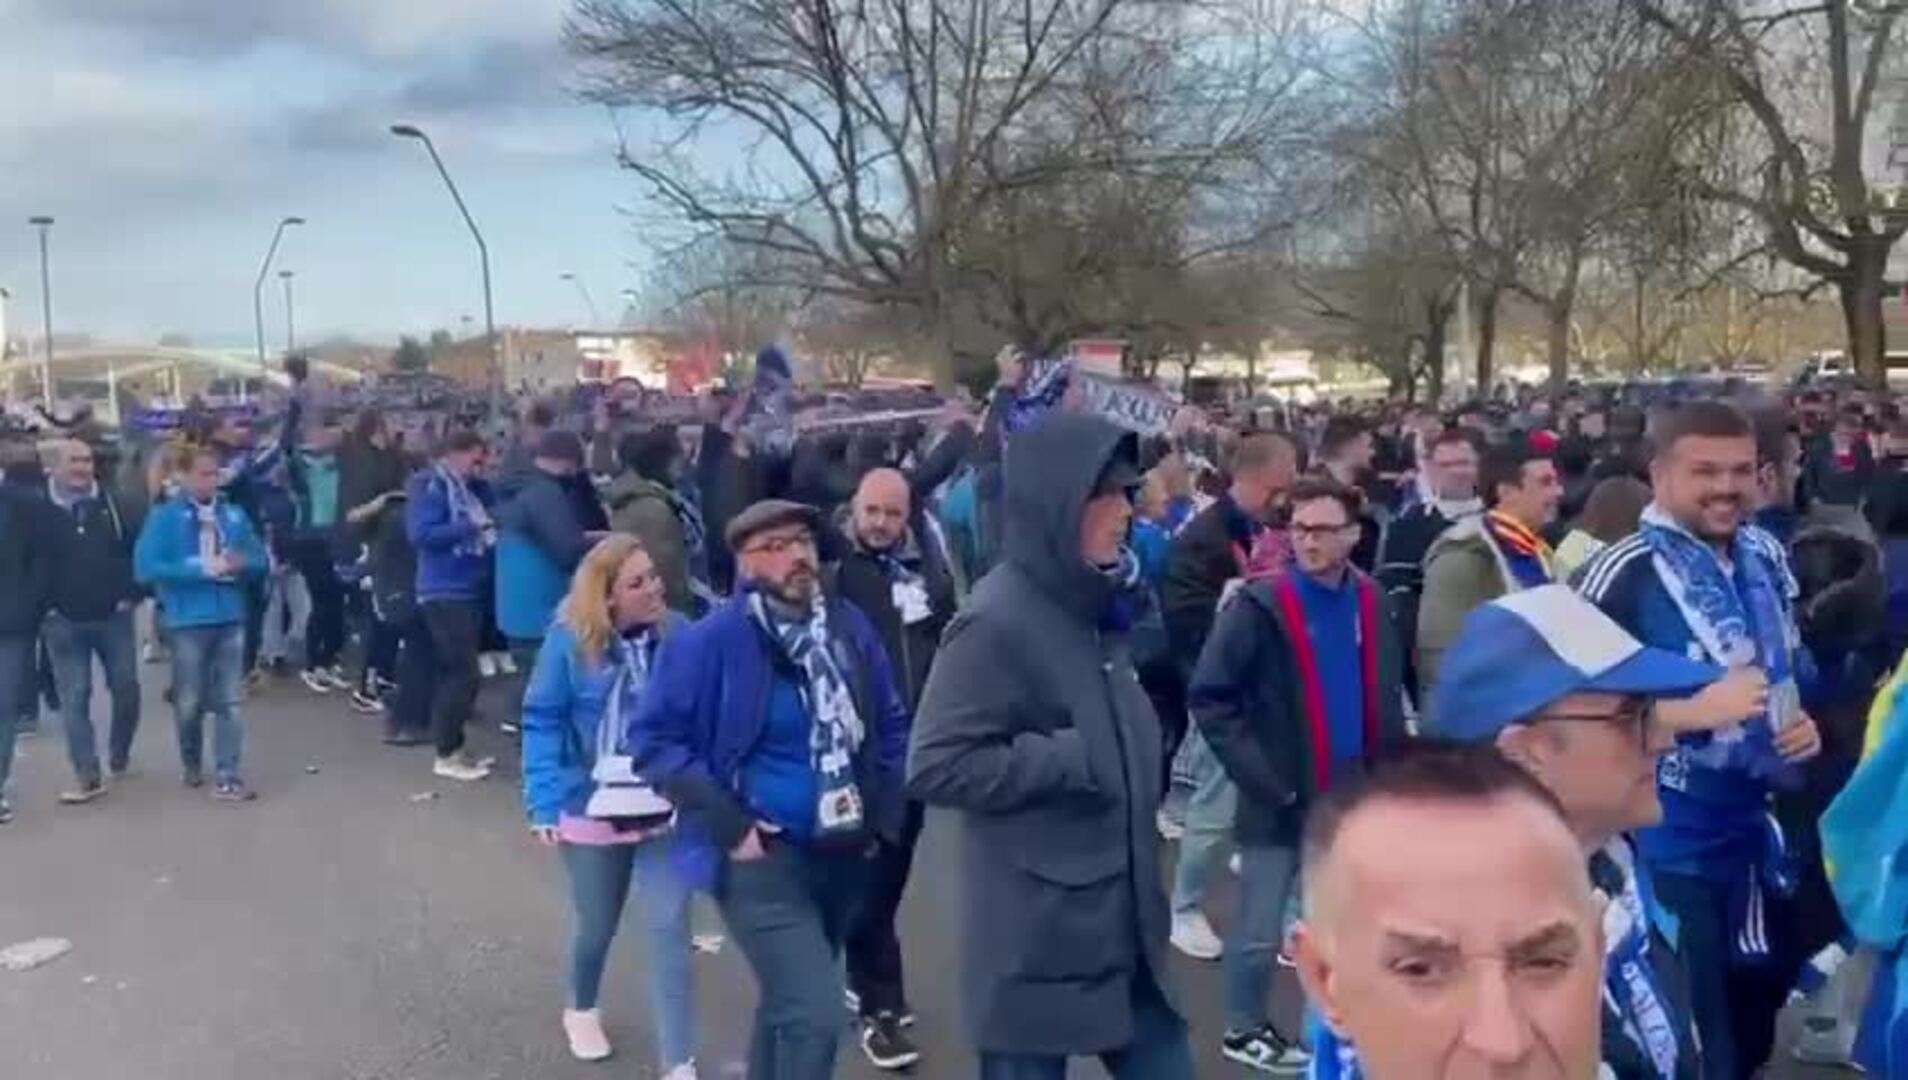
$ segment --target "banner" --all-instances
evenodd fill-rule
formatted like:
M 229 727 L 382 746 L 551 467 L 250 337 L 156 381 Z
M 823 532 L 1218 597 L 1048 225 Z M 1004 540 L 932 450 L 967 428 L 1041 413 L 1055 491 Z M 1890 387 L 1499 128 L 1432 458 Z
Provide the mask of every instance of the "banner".
M 1098 415 L 1127 429 L 1143 435 L 1163 435 L 1169 432 L 1180 405 L 1161 391 L 1146 385 L 1122 382 L 1084 371 L 1075 371 L 1073 382 L 1078 388 L 1081 411 Z

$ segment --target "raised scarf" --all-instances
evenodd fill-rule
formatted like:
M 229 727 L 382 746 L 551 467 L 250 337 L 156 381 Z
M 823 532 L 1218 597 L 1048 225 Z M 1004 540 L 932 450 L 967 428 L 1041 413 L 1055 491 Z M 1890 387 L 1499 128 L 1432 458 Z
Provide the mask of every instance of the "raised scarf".
M 806 616 L 793 620 L 776 617 L 760 590 L 749 593 L 750 615 L 773 637 L 802 672 L 802 696 L 811 716 L 810 739 L 811 765 L 818 781 L 817 838 L 838 837 L 862 831 L 865 814 L 854 774 L 854 759 L 866 732 L 845 673 L 836 656 L 824 598 L 819 593 Z
M 1319 668 L 1316 647 L 1311 637 L 1296 583 L 1288 573 L 1274 582 L 1273 593 L 1290 632 L 1294 658 L 1300 674 L 1300 691 L 1312 742 L 1312 765 L 1317 792 L 1328 789 L 1334 759 L 1324 687 Z M 1375 753 L 1379 743 L 1377 665 L 1377 602 L 1375 585 L 1368 577 L 1348 568 L 1358 592 L 1358 633 L 1364 688 L 1363 699 L 1365 754 Z

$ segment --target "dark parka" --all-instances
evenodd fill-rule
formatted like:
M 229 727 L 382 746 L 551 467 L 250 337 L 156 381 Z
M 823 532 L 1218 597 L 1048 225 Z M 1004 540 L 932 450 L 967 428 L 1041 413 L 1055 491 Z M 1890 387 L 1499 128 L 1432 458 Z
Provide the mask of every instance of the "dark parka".
M 1116 453 L 1138 457 L 1134 437 L 1096 418 L 1062 414 L 1014 436 L 1006 453 L 1003 560 L 979 584 L 945 636 L 916 717 L 908 765 L 910 794 L 931 805 L 958 810 L 964 826 L 962 909 L 966 950 L 963 990 L 970 1035 L 981 1051 L 1073 1055 L 1114 1050 L 1132 1041 L 1134 980 L 1149 975 L 1164 990 L 1169 919 L 1153 816 L 1161 795 L 1161 737 L 1157 719 L 1135 673 L 1125 635 L 1106 619 L 1116 597 L 1114 582 L 1084 561 L 1079 546 L 1083 509 L 1102 470 Z

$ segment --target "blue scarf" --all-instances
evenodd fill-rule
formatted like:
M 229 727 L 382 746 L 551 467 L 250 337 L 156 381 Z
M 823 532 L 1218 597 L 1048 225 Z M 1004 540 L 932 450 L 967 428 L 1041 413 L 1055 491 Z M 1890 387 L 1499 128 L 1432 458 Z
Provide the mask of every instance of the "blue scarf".
M 1604 922 L 1606 941 L 1603 973 L 1606 1004 L 1621 1017 L 1622 1030 L 1663 1080 L 1674 1080 L 1680 1051 L 1677 1030 L 1650 956 L 1651 912 L 1654 908 L 1653 890 L 1645 869 L 1621 838 L 1592 859 L 1592 875 L 1606 899 Z
M 828 624 L 826 599 L 818 593 L 808 616 L 793 621 L 770 613 L 763 593 L 754 590 L 748 595 L 751 615 L 778 643 L 803 673 L 802 695 L 811 715 L 811 761 L 819 792 L 816 838 L 840 837 L 862 832 L 865 817 L 854 773 L 854 758 L 866 733 L 846 674 L 838 660 Z
M 1062 360 L 1026 360 L 1022 382 L 1014 390 L 1002 422 L 1003 436 L 1009 436 L 1032 426 L 1049 412 L 1058 408 L 1070 384 L 1072 369 L 1071 362 Z
M 1795 590 L 1785 568 L 1767 555 L 1776 541 L 1744 527 L 1730 539 L 1730 567 L 1726 569 L 1712 547 L 1686 530 L 1654 503 L 1642 513 L 1639 532 L 1652 553 L 1655 570 L 1675 606 L 1709 659 L 1723 668 L 1754 664 L 1765 672 L 1769 685 L 1769 709 L 1762 715 L 1715 733 L 1680 750 L 1691 768 L 1744 775 L 1763 780 L 1788 779 L 1794 772 L 1774 749 L 1774 730 L 1797 717 L 1799 709 L 1791 659 L 1797 637 L 1786 607 Z
M 1123 634 L 1130 631 L 1144 613 L 1144 581 L 1138 557 L 1129 546 L 1122 545 L 1118 561 L 1111 566 L 1095 568 L 1112 583 L 1113 589 L 1100 620 L 1100 629 Z
M 444 488 L 447 506 L 453 521 L 469 523 L 475 531 L 470 538 L 459 543 L 454 550 L 460 555 L 475 557 L 484 555 L 491 545 L 484 532 L 494 524 L 488 510 L 464 479 L 443 465 L 433 465 L 433 476 Z

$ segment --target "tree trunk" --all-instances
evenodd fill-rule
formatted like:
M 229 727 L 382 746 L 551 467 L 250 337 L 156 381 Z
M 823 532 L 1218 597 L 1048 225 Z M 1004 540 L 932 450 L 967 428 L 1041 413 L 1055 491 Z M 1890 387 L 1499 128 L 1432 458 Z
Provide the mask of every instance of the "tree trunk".
M 1836 282 L 1844 316 L 1851 365 L 1858 379 L 1878 389 L 1886 384 L 1886 347 L 1883 308 L 1887 247 L 1877 238 L 1863 238 L 1849 253 L 1847 274 Z
M 1454 313 L 1455 302 L 1438 296 L 1427 304 L 1425 336 L 1426 382 L 1426 400 L 1435 407 L 1440 403 L 1444 395 L 1445 355 L 1449 323 Z
M 1478 335 L 1476 359 L 1476 391 L 1479 399 L 1488 398 L 1491 392 L 1494 373 L 1494 350 L 1499 310 L 1500 289 L 1494 285 L 1479 292 L 1476 303 Z
M 1561 397 L 1568 379 L 1570 344 L 1569 340 L 1571 311 L 1571 302 L 1567 298 L 1547 305 L 1547 355 L 1549 371 L 1548 388 L 1552 397 Z

